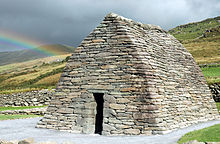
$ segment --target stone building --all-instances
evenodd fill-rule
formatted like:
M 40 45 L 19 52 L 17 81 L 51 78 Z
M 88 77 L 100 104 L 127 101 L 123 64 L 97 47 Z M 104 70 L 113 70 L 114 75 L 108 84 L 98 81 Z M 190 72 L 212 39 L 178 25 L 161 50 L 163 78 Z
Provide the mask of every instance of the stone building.
M 218 117 L 218 113 L 215 104 L 200 68 L 196 64 L 191 54 L 172 36 L 158 26 L 140 23 L 111 13 L 106 16 L 99 26 L 92 31 L 82 42 L 71 56 L 58 83 L 55 95 L 50 104 L 42 120 L 38 123 L 37 127 L 69 131 L 79 133 L 96 133 L 106 135 L 140 135 L 163 134 L 179 128 L 185 127 L 195 123 L 214 119 Z

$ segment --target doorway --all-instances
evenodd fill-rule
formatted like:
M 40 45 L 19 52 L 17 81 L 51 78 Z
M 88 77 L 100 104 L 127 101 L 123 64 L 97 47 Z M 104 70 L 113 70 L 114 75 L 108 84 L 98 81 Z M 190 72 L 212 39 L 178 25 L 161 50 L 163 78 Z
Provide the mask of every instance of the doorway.
M 104 101 L 103 97 L 104 93 L 93 93 L 97 106 L 96 108 L 96 112 L 95 127 L 95 134 L 100 134 L 100 135 L 102 134 L 103 126 L 103 107 Z

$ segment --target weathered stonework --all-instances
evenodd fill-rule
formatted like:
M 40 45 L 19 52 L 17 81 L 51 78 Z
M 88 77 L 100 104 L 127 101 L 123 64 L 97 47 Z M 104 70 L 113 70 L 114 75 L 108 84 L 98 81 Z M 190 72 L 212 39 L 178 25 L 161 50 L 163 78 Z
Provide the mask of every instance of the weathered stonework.
M 33 115 L 31 114 L 36 115 L 41 115 L 41 116 L 45 114 L 47 107 L 43 107 L 41 108 L 33 108 L 29 109 L 17 110 L 10 110 L 0 111 L 0 114 L 9 115 L 19 114 L 20 116 L 20 114 L 23 115 Z
M 66 66 L 58 84 L 55 95 L 52 100 L 43 119 L 38 123 L 37 127 L 69 131 L 79 133 L 94 133 L 96 128 L 97 103 L 94 97 L 95 93 L 104 94 L 103 125 L 102 135 L 140 135 L 163 134 L 179 128 L 185 127 L 198 122 L 212 120 L 219 116 L 215 104 L 200 68 L 196 64 L 191 54 L 172 36 L 157 26 L 141 24 L 114 14 L 109 14 L 97 28 L 86 37 L 72 55 Z
M 54 90 L 50 90 L 44 89 L 45 90 L 41 90 L 35 91 L 25 92 L 10 94 L 0 94 L 0 107 L 15 106 L 37 106 L 48 105 L 54 93 Z
M 213 98 L 215 101 L 216 102 L 220 102 L 220 84 L 215 83 L 215 84 L 210 85 L 209 87 L 211 91 Z

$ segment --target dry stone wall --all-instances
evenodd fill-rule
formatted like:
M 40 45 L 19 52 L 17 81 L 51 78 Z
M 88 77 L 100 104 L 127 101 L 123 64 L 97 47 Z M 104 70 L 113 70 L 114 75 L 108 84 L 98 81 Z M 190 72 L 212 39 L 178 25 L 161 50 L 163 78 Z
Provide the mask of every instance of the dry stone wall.
M 220 84 L 215 83 L 215 84 L 210 85 L 209 87 L 212 93 L 213 97 L 215 101 L 216 102 L 220 102 Z
M 40 108 L 34 108 L 30 109 L 16 110 L 10 110 L 0 111 L 0 114 L 9 115 L 17 114 L 28 115 L 32 114 L 37 115 L 41 115 L 41 116 L 45 114 L 47 107 L 44 107 Z
M 218 117 L 218 113 L 212 96 L 200 69 L 196 64 L 191 54 L 172 36 L 157 26 L 147 25 L 141 24 L 114 14 L 109 14 L 99 26 L 85 38 L 81 44 L 72 55 L 66 66 L 58 84 L 55 95 L 52 100 L 43 119 L 38 123 L 37 127 L 64 130 L 79 133 L 94 133 L 96 129 L 96 125 L 97 103 L 94 98 L 94 94 L 100 93 L 105 95 L 103 97 L 104 101 L 102 131 L 102 135 L 137 135 L 142 134 L 146 135 L 157 134 L 163 134 L 181 127 L 185 127 L 198 122 L 212 120 Z
M 34 91 L 18 93 L 10 94 L 0 94 L 0 106 L 36 106 L 49 105 L 49 103 L 51 99 L 54 94 L 54 90 L 43 89 L 45 90 Z

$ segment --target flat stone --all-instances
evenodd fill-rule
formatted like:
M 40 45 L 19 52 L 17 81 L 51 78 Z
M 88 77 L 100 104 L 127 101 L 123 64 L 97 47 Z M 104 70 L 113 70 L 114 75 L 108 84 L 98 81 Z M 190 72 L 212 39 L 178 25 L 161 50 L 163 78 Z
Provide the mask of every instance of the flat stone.
M 133 135 L 137 135 L 140 134 L 140 130 L 138 129 L 126 129 L 125 132 L 127 134 Z
M 110 108 L 117 109 L 124 109 L 126 106 L 123 104 L 110 104 L 110 106 L 109 104 Z
M 29 139 L 22 140 L 17 143 L 19 144 L 33 144 L 34 143 L 34 139 L 32 138 L 27 138 Z
M 95 39 L 91 41 L 94 43 L 106 42 L 104 41 L 106 40 L 101 39 Z
M 119 91 L 123 92 L 127 92 L 134 91 L 137 89 L 133 87 L 128 87 L 130 88 L 123 88 Z
M 73 109 L 71 108 L 61 108 L 57 110 L 58 113 L 69 114 L 73 113 Z
M 103 69 L 113 69 L 117 67 L 116 65 L 104 65 L 100 67 Z
M 117 98 L 117 103 L 127 103 L 131 101 L 126 98 Z

